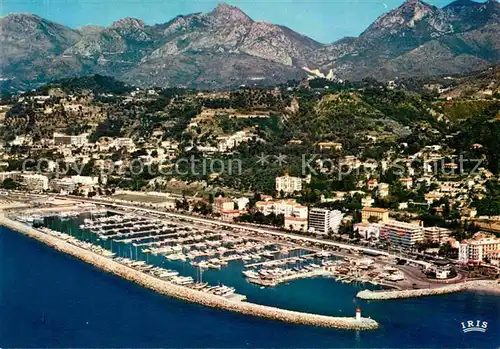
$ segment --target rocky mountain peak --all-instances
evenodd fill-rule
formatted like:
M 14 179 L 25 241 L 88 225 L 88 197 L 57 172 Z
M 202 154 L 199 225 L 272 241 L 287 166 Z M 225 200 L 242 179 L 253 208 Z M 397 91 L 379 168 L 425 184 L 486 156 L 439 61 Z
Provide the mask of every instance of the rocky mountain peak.
M 488 0 L 482 5 L 489 11 L 493 11 L 497 13 L 500 11 L 500 2 L 499 2 L 496 0 Z
M 0 48 L 2 40 L 12 41 L 23 40 L 21 41 L 31 42 L 33 47 L 37 45 L 31 40 L 39 40 L 49 47 L 56 46 L 56 48 L 59 44 L 52 45 L 55 41 L 64 44 L 70 43 L 76 41 L 80 36 L 77 32 L 54 22 L 47 20 L 33 14 L 23 13 L 11 14 L 5 17 L 0 17 Z
M 371 25 L 367 29 L 361 36 L 374 37 L 389 35 L 395 36 L 402 35 L 406 36 L 413 31 L 416 36 L 437 36 L 442 34 L 452 32 L 452 27 L 446 21 L 444 12 L 438 8 L 420 0 L 408 0 L 399 7 L 381 16 Z
M 139 29 L 143 29 L 144 27 L 144 21 L 135 18 L 127 17 L 114 22 L 112 25 L 113 28 L 128 29 L 133 29 L 131 28 Z
M 50 21 L 44 19 L 34 14 L 26 13 L 17 13 L 15 14 L 10 14 L 5 17 L 0 17 L 0 19 L 4 25 L 8 25 L 12 27 L 19 27 L 20 30 L 26 31 L 35 29 L 44 24 L 49 25 L 53 24 L 54 25 L 58 25 Z
M 455 0 L 443 8 L 445 9 L 455 7 L 477 6 L 478 6 L 481 4 L 470 0 Z
M 396 76 L 453 74 L 481 68 L 498 62 L 500 7 L 498 1 L 457 0 L 441 10 L 420 0 L 408 0 L 400 6 L 379 17 L 360 37 L 344 39 L 329 45 L 323 45 L 286 27 L 253 20 L 237 7 L 222 3 L 208 13 L 196 13 L 178 16 L 166 23 L 149 26 L 139 19 L 124 18 L 107 27 L 88 26 L 75 30 L 31 14 L 18 14 L 0 18 L 0 45 L 3 49 L 0 66 L 3 76 L 28 84 L 64 76 L 93 73 L 111 75 L 136 84 L 170 86 L 178 85 L 205 88 L 261 83 L 270 84 L 303 77 L 300 67 L 307 66 L 325 72 L 331 71 L 340 78 L 354 80 L 370 76 L 392 79 Z
M 500 21 L 500 4 L 494 0 L 490 0 L 484 3 L 477 2 L 469 0 L 456 0 L 443 8 L 443 12 L 446 14 L 448 22 L 452 23 L 455 30 L 461 32 L 484 26 L 488 24 L 494 24 L 498 25 Z
M 247 15 L 239 8 L 235 6 L 232 6 L 226 3 L 219 3 L 215 9 L 211 13 L 207 14 L 221 24 L 238 22 L 241 24 L 247 24 L 253 22 L 251 18 Z

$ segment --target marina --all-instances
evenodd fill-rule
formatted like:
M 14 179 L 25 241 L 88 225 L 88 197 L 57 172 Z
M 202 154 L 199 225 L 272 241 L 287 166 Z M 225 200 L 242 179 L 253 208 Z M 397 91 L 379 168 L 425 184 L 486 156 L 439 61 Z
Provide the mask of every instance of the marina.
M 142 263 L 136 261 L 131 262 L 125 261 L 131 265 L 121 264 L 119 257 L 107 257 L 89 250 L 83 245 L 79 246 L 71 243 L 71 238 L 65 240 L 47 230 L 45 232 L 8 218 L 1 214 L 1 224 L 38 240 L 50 246 L 59 251 L 69 254 L 110 273 L 114 274 L 165 295 L 215 308 L 229 310 L 243 314 L 257 316 L 285 322 L 323 327 L 338 328 L 354 330 L 364 330 L 377 329 L 378 323 L 370 318 L 361 318 L 359 311 L 355 317 L 335 317 L 294 311 L 226 298 L 225 296 L 234 291 L 229 287 L 222 287 L 208 288 L 208 284 L 196 285 L 192 289 L 183 284 L 191 284 L 191 280 L 186 277 L 173 276 L 171 280 L 175 280 L 179 283 L 163 280 L 134 267 L 147 267 Z M 200 291 L 198 288 L 205 288 L 206 292 Z
M 139 253 L 164 256 L 167 260 L 187 262 L 201 271 L 209 269 L 218 270 L 227 266 L 229 262 L 241 261 L 245 268 L 252 268 L 256 270 L 256 274 L 249 274 L 243 270 L 242 272 L 249 282 L 263 286 L 274 286 L 280 283 L 300 278 L 331 275 L 324 267 L 332 264 L 329 253 L 304 250 L 296 246 L 239 235 L 235 233 L 216 231 L 189 226 L 176 223 L 165 223 L 158 219 L 148 219 L 132 215 L 113 215 L 93 219 L 85 219 L 80 228 L 91 232 L 103 240 L 110 240 L 114 242 L 130 244 L 132 250 L 131 255 L 138 257 Z
M 359 299 L 385 299 L 381 288 L 399 289 L 397 282 L 406 277 L 395 266 L 395 261 L 383 256 L 365 256 L 353 250 L 342 254 L 336 248 L 314 244 L 298 244 L 288 239 L 276 238 L 237 229 L 227 229 L 208 224 L 195 224 L 179 219 L 162 219 L 131 212 L 105 211 L 100 206 L 78 213 L 62 214 L 48 210 L 26 209 L 9 212 L 9 217 L 20 224 L 33 227 L 38 232 L 103 258 L 104 269 L 159 292 L 178 298 L 219 308 L 286 321 L 329 327 L 369 329 L 374 326 L 370 318 L 362 318 L 360 326 L 352 323 L 353 317 L 331 317 L 333 309 L 325 308 L 306 295 L 292 301 L 286 295 L 285 289 L 293 290 L 306 285 L 321 282 L 326 289 L 344 284 L 358 291 Z M 78 256 L 93 264 L 95 260 L 77 252 Z M 298 312 L 305 315 L 292 315 L 287 312 Z
M 71 214 L 43 212 L 31 210 L 16 213 L 12 217 L 19 221 L 40 226 L 63 232 L 68 236 L 105 249 L 114 256 L 157 268 L 163 268 L 176 271 L 188 279 L 173 279 L 184 285 L 199 285 L 209 281 L 213 284 L 229 287 L 232 291 L 226 294 L 238 300 L 248 299 L 245 293 L 249 284 L 261 288 L 273 288 L 282 284 L 287 286 L 296 280 L 318 278 L 329 278 L 341 283 L 353 283 L 369 289 L 383 287 L 400 288 L 395 282 L 404 279 L 404 275 L 390 265 L 395 261 L 388 261 L 382 256 L 376 260 L 361 255 L 353 251 L 349 257 L 339 255 L 335 248 L 299 245 L 288 240 L 267 237 L 260 234 L 227 229 L 211 225 L 195 225 L 179 220 L 167 220 L 156 217 L 147 217 L 133 212 L 105 211 L 103 207 L 93 207 L 92 210 L 83 211 L 78 215 L 73 215 L 71 220 L 65 219 Z M 240 277 L 236 277 L 235 273 L 240 273 Z M 259 301 L 259 296 L 252 301 Z
M 71 244 L 98 254 L 105 257 L 111 258 L 115 261 L 121 264 L 150 275 L 162 280 L 168 281 L 174 284 L 188 287 L 200 291 L 227 298 L 228 299 L 242 301 L 247 297 L 235 293 L 235 288 L 222 285 L 212 286 L 207 283 L 195 282 L 192 276 L 180 276 L 178 271 L 153 266 L 145 262 L 123 257 L 116 257 L 116 253 L 88 242 L 82 241 L 70 235 L 47 228 L 42 227 L 38 229 L 44 233 L 58 238 Z
M 157 294 L 120 278 L 97 271 L 90 266 L 21 234 L 0 226 L 0 237 L 4 252 L 0 256 L 2 267 L 2 279 L 5 285 L 17 284 L 17 288 L 5 287 L 1 301 L 4 322 L 0 334 L 1 341 L 7 347 L 37 347 L 41 342 L 54 347 L 182 347 L 189 345 L 199 347 L 273 347 L 277 348 L 296 347 L 313 348 L 344 347 L 432 347 L 445 341 L 455 348 L 476 347 L 479 339 L 482 347 L 489 347 L 500 339 L 498 332 L 491 329 L 477 336 L 462 335 L 459 320 L 470 318 L 481 318 L 493 326 L 497 322 L 498 306 L 497 296 L 469 292 L 455 293 L 443 296 L 403 299 L 388 302 L 356 300 L 363 311 L 383 325 L 374 331 L 342 331 L 295 325 L 206 308 Z M 269 291 L 281 293 L 299 304 L 299 295 L 311 294 L 311 289 L 318 290 L 313 297 L 308 297 L 308 306 L 303 311 L 316 312 L 321 308 L 329 315 L 346 316 L 352 314 L 353 297 L 359 288 L 354 284 L 335 283 L 329 288 L 330 278 L 313 278 L 294 281 L 288 286 L 277 286 Z M 411 329 L 427 334 L 416 339 L 408 338 L 407 331 L 401 329 Z M 26 337 L 26 319 L 35 324 Z M 56 339 L 46 341 L 55 331 L 60 331 Z M 257 293 L 268 291 L 255 287 Z M 54 278 L 54 270 L 58 271 L 58 278 Z M 193 336 L 193 328 L 197 329 L 197 336 Z M 252 292 L 246 292 L 252 298 Z

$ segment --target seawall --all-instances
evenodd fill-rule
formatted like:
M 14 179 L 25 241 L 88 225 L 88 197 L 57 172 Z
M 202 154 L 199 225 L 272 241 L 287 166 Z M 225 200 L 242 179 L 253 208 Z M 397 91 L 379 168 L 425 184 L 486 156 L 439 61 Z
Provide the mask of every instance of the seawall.
M 194 302 L 206 306 L 279 321 L 298 324 L 352 330 L 370 330 L 378 328 L 378 324 L 375 320 L 367 318 L 357 320 L 353 317 L 334 317 L 322 315 L 305 313 L 245 302 L 231 301 L 221 297 L 174 284 L 154 277 L 119 263 L 111 259 L 71 244 L 56 237 L 45 234 L 33 228 L 4 216 L 3 212 L 0 212 L 0 224 L 6 227 L 24 234 L 58 250 L 73 256 L 105 271 L 119 276 L 162 294 L 185 301 Z
M 415 289 L 407 290 L 374 291 L 368 290 L 363 290 L 357 293 L 356 297 L 365 300 L 387 300 L 396 299 L 413 298 L 427 296 L 440 295 L 464 291 L 471 291 L 482 292 L 496 295 L 500 295 L 500 281 L 496 280 L 475 280 L 473 281 L 468 281 L 436 288 Z

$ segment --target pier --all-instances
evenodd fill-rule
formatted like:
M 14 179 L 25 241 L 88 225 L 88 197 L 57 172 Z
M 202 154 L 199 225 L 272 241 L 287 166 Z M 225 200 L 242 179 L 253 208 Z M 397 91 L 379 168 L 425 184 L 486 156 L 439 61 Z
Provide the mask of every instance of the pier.
M 0 211 L 0 225 L 22 233 L 48 245 L 59 251 L 66 253 L 105 271 L 119 276 L 160 293 L 174 298 L 197 303 L 214 308 L 291 323 L 324 327 L 354 330 L 372 330 L 378 328 L 378 324 L 375 320 L 367 318 L 345 317 L 334 317 L 293 311 L 251 303 L 231 300 L 159 279 L 153 276 L 119 263 L 112 259 L 75 245 L 58 238 L 44 233 L 27 225 L 8 218 Z

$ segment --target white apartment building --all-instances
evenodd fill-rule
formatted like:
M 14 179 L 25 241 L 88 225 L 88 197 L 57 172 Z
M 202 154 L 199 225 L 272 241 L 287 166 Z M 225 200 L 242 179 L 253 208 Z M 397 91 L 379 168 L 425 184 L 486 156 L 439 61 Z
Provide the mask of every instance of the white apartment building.
M 379 183 L 377 189 L 377 195 L 380 197 L 387 197 L 389 194 L 389 184 L 385 183 Z
M 342 221 L 343 213 L 337 210 L 333 210 L 331 211 L 327 209 L 318 208 L 314 208 L 309 211 L 309 217 L 308 221 L 309 225 L 308 231 L 319 234 L 328 234 L 330 231 L 335 233 L 338 232 L 339 227 Z
M 22 182 L 26 187 L 28 190 L 33 191 L 40 191 L 47 190 L 48 188 L 49 179 L 45 176 L 40 174 L 21 174 L 20 176 L 22 180 Z
M 75 176 L 71 176 L 71 180 L 75 183 L 77 184 L 88 185 L 96 185 L 99 183 L 99 179 L 96 175 L 96 177 L 87 176 L 73 175 Z
M 50 186 L 52 190 L 53 190 L 60 193 L 70 193 L 74 191 L 78 186 L 77 184 L 68 177 L 63 178 L 59 179 L 54 179 L 50 182 Z
M 55 191 L 61 192 L 70 193 L 82 185 L 91 187 L 99 184 L 99 177 L 82 176 L 76 175 L 74 176 L 66 177 L 58 179 L 55 179 L 50 182 L 50 187 Z
M 449 238 L 450 230 L 449 230 L 445 228 L 437 227 L 426 227 L 424 228 L 423 229 L 424 235 L 424 239 L 427 241 L 440 243 Z
M 234 134 L 229 136 L 221 136 L 217 138 L 218 142 L 217 147 L 218 151 L 223 152 L 229 151 L 230 150 L 236 147 L 241 143 L 249 141 L 252 137 L 252 135 L 244 131 L 239 131 Z
M 406 178 L 401 178 L 400 181 L 403 187 L 409 190 L 410 189 L 412 188 L 413 184 L 413 179 L 410 177 L 404 177 Z
M 79 135 L 67 135 L 58 133 L 54 133 L 53 137 L 54 145 L 66 145 L 73 146 L 77 147 L 82 146 L 87 144 L 88 134 L 86 133 Z
M 281 177 L 276 177 L 276 190 L 278 193 L 282 191 L 285 193 L 289 193 L 290 194 L 302 190 L 302 182 L 301 178 L 297 177 L 290 176 L 287 174 Z
M 308 207 L 301 205 L 294 200 L 281 200 L 275 201 L 269 200 L 271 201 L 258 201 L 256 204 L 256 208 L 265 215 L 273 213 L 277 215 L 282 214 L 286 217 L 307 218 L 308 216 Z
M 471 262 L 476 263 L 484 261 L 484 257 L 488 257 L 492 262 L 497 263 L 499 262 L 498 257 L 500 250 L 500 239 L 493 235 L 480 232 L 474 235 L 471 239 L 462 241 L 459 246 L 459 256 L 458 260 L 462 263 L 466 263 Z
M 117 148 L 123 148 L 121 147 L 129 148 L 133 148 L 136 146 L 131 138 L 124 137 L 120 137 L 122 138 L 115 138 L 113 141 L 114 146 Z
M 10 171 L 8 172 L 0 172 L 0 183 L 4 181 L 5 179 L 9 179 L 16 180 L 20 177 L 21 173 L 22 172 L 16 171 Z
M 372 197 L 368 196 L 367 197 L 363 197 L 361 200 L 361 203 L 363 207 L 371 207 L 375 201 Z
M 361 222 L 363 223 L 358 223 L 354 225 L 354 231 L 359 233 L 362 237 L 363 238 L 367 240 L 373 239 L 374 240 L 379 240 L 380 238 L 380 232 L 384 224 L 376 223 Z

